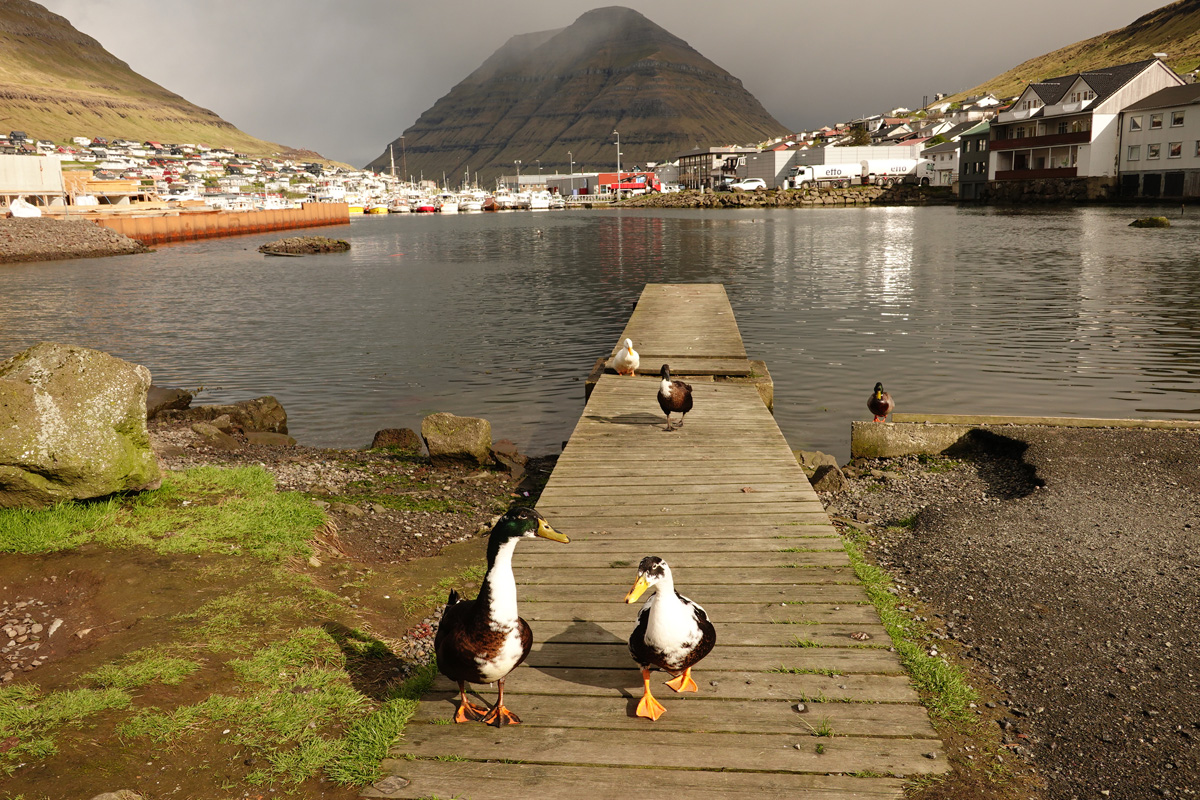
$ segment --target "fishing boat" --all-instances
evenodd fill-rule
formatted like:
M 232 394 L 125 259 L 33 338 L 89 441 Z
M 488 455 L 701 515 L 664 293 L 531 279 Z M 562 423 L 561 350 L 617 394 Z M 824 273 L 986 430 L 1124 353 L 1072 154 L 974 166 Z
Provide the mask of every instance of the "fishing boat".
M 529 193 L 529 208 L 534 211 L 543 210 L 549 210 L 551 205 L 551 196 L 549 191 L 543 190 L 536 190 Z
M 459 209 L 459 196 L 452 192 L 446 191 L 440 193 L 437 197 L 438 210 L 442 213 L 458 213 Z

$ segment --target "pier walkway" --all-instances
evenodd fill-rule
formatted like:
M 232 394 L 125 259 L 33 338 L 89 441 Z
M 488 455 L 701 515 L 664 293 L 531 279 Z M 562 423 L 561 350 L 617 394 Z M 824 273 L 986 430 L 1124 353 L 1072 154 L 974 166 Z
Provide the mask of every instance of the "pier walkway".
M 364 792 L 370 797 L 576 798 L 599 791 L 651 794 L 677 800 L 722 797 L 787 798 L 791 800 L 899 800 L 905 777 L 946 771 L 945 753 L 833 528 L 755 386 L 722 379 L 723 368 L 746 374 L 744 347 L 723 287 L 649 285 L 625 333 L 642 353 L 640 372 L 655 373 L 664 361 L 694 386 L 695 407 L 680 430 L 667 432 L 655 398 L 657 378 L 601 375 L 537 506 L 554 526 L 572 538 L 566 546 L 534 539 L 518 548 L 514 559 L 521 613 L 534 630 L 534 651 L 506 682 L 506 702 L 524 724 L 499 730 L 478 724 L 443 724 L 455 714 L 456 686 L 441 677 L 412 720 L 384 770 L 400 778 Z M 633 716 L 642 691 L 640 674 L 625 645 L 641 605 L 622 602 L 645 555 L 659 555 L 671 565 L 678 591 L 704 606 L 717 629 L 717 647 L 692 671 L 700 691 L 678 695 L 660 684 L 668 675 L 654 672 L 655 695 L 668 710 L 657 722 Z M 484 689 L 481 700 L 492 703 L 495 689 Z

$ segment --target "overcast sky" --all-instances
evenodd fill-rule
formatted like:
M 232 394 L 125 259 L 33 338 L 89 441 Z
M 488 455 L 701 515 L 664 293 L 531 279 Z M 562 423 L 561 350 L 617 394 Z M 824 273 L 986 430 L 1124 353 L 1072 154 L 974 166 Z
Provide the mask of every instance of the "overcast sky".
M 566 27 L 583 13 L 606 3 L 570 0 L 156 0 L 38 0 L 149 79 L 214 112 L 251 135 L 290 146 L 312 148 L 327 157 L 360 166 L 376 157 L 425 111 L 513 35 Z M 925 96 L 971 88 L 1027 59 L 1125 25 L 1168 0 L 1009 0 L 1001 4 L 970 0 L 850 0 L 846 2 L 663 0 L 628 0 L 623 3 L 679 37 L 740 80 L 781 123 L 798 130 L 846 120 L 898 106 L 918 107 Z

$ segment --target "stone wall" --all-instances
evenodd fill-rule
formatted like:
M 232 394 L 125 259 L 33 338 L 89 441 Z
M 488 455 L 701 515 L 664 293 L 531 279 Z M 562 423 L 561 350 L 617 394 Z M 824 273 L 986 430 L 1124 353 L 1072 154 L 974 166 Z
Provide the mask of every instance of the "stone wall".
M 1078 178 L 1044 178 L 1020 181 L 990 182 L 984 191 L 982 202 L 994 204 L 1031 204 L 1076 203 L 1114 199 L 1116 192 L 1115 179 L 1100 177 Z

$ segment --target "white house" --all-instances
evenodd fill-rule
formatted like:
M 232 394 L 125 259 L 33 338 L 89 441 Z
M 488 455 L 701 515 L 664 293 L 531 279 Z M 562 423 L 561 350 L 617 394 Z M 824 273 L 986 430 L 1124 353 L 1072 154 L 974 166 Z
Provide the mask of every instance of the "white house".
M 1120 190 L 1123 197 L 1169 198 L 1200 197 L 1200 84 L 1186 84 L 1163 89 L 1129 106 L 1123 111 L 1120 121 Z
M 993 191 L 1003 191 L 1005 183 L 1044 179 L 1085 183 L 1088 197 L 1102 197 L 1115 182 L 1118 162 L 1119 130 L 1118 117 L 1123 109 L 1164 88 L 1182 85 L 1184 81 L 1160 60 L 1154 59 L 1057 77 L 1028 85 L 1009 109 L 998 114 L 991 124 L 989 179 L 993 182 Z

